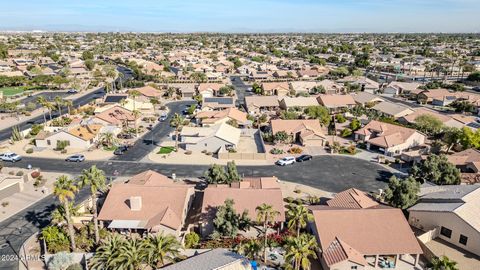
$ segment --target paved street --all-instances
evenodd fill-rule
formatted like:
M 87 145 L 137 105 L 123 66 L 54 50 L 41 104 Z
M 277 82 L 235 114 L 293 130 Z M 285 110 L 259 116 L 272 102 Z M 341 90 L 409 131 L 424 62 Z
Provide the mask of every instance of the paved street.
M 143 137 L 139 138 L 131 148 L 124 154 L 120 156 L 115 156 L 112 160 L 133 161 L 139 161 L 145 157 L 159 145 L 160 145 L 160 140 L 162 139 L 173 131 L 169 123 L 172 116 L 176 113 L 180 114 L 185 107 L 186 106 L 194 103 L 194 101 L 182 101 L 170 103 L 166 105 L 169 109 L 168 118 L 163 122 L 157 122 L 151 131 L 147 132 Z
M 237 106 L 242 105 L 244 105 L 244 100 L 245 96 L 249 96 L 253 94 L 252 93 L 247 91 L 248 88 L 250 88 L 250 86 L 246 84 L 245 83 L 242 78 L 241 76 L 230 76 L 231 83 L 235 88 L 237 96 Z

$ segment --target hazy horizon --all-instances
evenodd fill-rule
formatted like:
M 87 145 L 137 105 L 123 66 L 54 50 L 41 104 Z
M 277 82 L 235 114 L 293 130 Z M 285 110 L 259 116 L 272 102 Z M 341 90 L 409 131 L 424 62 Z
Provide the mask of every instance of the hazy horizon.
M 0 31 L 30 31 L 37 30 L 55 32 L 129 32 L 162 33 L 347 33 L 480 33 L 480 20 L 477 13 L 480 8 L 480 1 L 474 0 L 319 0 L 246 0 L 239 2 L 224 0 L 207 0 L 203 1 L 185 0 L 181 2 L 170 0 L 115 1 L 111 0 L 95 1 L 91 0 L 73 1 L 47 0 L 42 1 L 27 0 L 7 3 L 0 12 Z

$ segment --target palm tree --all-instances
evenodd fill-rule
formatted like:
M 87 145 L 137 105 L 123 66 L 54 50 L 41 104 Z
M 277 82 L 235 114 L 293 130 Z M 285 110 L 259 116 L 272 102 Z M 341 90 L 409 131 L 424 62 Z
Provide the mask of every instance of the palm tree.
M 37 103 L 41 105 L 43 110 L 44 111 L 47 107 L 46 105 L 47 101 L 43 96 L 39 96 L 38 98 L 37 96 Z M 44 121 L 45 124 L 47 122 L 45 113 L 43 113 Z M 50 113 L 50 117 L 51 119 L 51 115 Z
M 111 147 L 118 142 L 117 138 L 115 136 L 112 132 L 101 133 L 99 140 L 101 144 L 109 148 Z
M 284 257 L 286 265 L 285 264 L 286 269 L 300 270 L 301 269 L 305 270 L 309 270 L 311 265 L 310 258 L 317 258 L 316 252 L 315 252 L 318 248 L 317 243 L 315 239 L 312 235 L 306 234 L 301 234 L 300 236 L 294 237 L 287 237 L 286 243 L 284 247 L 285 253 Z
M 133 101 L 133 111 L 137 110 L 136 109 L 136 99 L 140 94 L 140 92 L 136 90 L 131 90 L 133 91 L 129 91 L 129 96 L 132 97 Z
M 70 116 L 71 114 L 71 110 L 73 106 L 73 101 L 68 99 L 66 100 L 64 100 L 63 105 L 67 107 L 68 113 Z
M 308 222 L 313 220 L 313 216 L 309 211 L 304 205 L 299 205 L 291 203 L 287 207 L 288 228 L 292 230 L 296 230 L 296 235 L 299 236 L 300 234 L 300 229 L 304 228 L 306 227 Z
M 83 170 L 82 174 L 79 178 L 79 185 L 81 189 L 86 186 L 90 186 L 91 195 L 92 201 L 92 206 L 94 226 L 95 236 L 95 242 L 98 243 L 99 241 L 98 217 L 97 208 L 97 195 L 98 191 L 104 191 L 106 188 L 106 179 L 105 175 L 103 171 L 98 169 L 94 164 L 90 169 Z
M 255 260 L 258 254 L 261 249 L 261 245 L 257 239 L 248 239 L 250 240 L 240 243 L 237 248 L 237 252 L 245 256 L 251 260 Z
M 52 222 L 56 224 L 59 224 L 67 221 L 66 212 L 63 205 L 59 205 L 52 213 L 51 215 L 52 217 Z M 79 211 L 80 206 L 75 206 L 73 202 L 69 202 L 69 212 L 71 216 L 77 216 L 80 214 Z
M 119 255 L 119 249 L 124 243 L 126 241 L 117 234 L 112 234 L 114 235 L 108 237 L 104 243 L 96 250 L 94 256 L 90 262 L 90 268 L 94 270 L 117 269 L 115 262 Z
M 142 247 L 145 249 L 148 264 L 154 269 L 162 267 L 166 262 L 170 262 L 174 261 L 176 257 L 180 254 L 180 250 L 181 246 L 174 236 L 170 235 L 171 234 L 165 235 L 162 234 L 150 235 L 144 242 Z
M 183 126 L 185 119 L 177 113 L 175 113 L 170 122 L 170 125 L 175 128 L 175 151 L 177 151 L 179 138 L 179 133 L 181 130 Z
M 70 202 L 74 200 L 75 194 L 78 190 L 78 188 L 75 184 L 73 180 L 62 174 L 57 180 L 54 185 L 54 189 L 53 193 L 59 200 L 63 205 L 65 211 L 65 215 L 69 234 L 71 247 L 72 251 L 74 251 L 76 246 L 75 243 L 75 238 L 73 225 L 71 219 L 70 207 L 69 206 Z
M 141 114 L 141 112 L 137 110 L 133 110 L 132 113 L 134 117 L 135 121 L 134 121 L 135 137 L 139 136 L 138 135 L 137 122 L 138 118 Z
M 118 249 L 118 255 L 111 262 L 117 267 L 114 269 L 121 269 L 138 270 L 142 268 L 140 267 L 145 261 L 146 254 L 142 248 L 142 241 L 135 239 L 131 239 L 124 241 L 122 245 Z
M 274 209 L 272 205 L 268 205 L 264 203 L 259 206 L 257 206 L 255 210 L 257 213 L 257 222 L 262 223 L 263 223 L 264 247 L 263 245 L 264 253 L 264 263 L 266 263 L 267 256 L 266 251 L 267 247 L 268 225 L 274 221 L 276 217 L 281 213 Z
M 450 260 L 448 257 L 444 256 L 440 257 L 442 258 L 435 257 L 432 261 L 432 269 L 435 270 L 458 270 L 457 266 L 457 262 Z
M 62 115 L 62 107 L 64 102 L 62 98 L 60 96 L 56 96 L 54 99 L 55 105 L 59 112 L 60 116 Z

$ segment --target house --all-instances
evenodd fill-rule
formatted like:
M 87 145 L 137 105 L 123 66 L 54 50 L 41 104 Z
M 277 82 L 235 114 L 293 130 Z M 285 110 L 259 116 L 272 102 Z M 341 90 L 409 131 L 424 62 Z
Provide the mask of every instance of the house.
M 413 91 L 417 90 L 420 85 L 419 83 L 411 82 L 403 82 L 393 81 L 387 85 L 383 90 L 384 95 L 385 94 L 397 96 L 403 94 L 409 94 Z
M 153 171 L 147 171 L 134 176 L 126 183 L 117 183 L 113 184 L 108 193 L 99 214 L 98 219 L 104 222 L 105 227 L 116 230 L 123 230 L 136 231 L 140 233 L 146 232 L 155 233 L 166 233 L 179 237 L 187 215 L 188 210 L 193 200 L 194 192 L 194 187 L 188 185 L 176 183 L 164 176 Z
M 327 79 L 328 80 L 323 80 L 317 83 L 318 86 L 323 87 L 324 90 L 325 88 L 325 94 L 333 95 L 334 94 L 339 94 L 343 92 L 344 91 L 344 87 L 342 85 L 335 82 Z
M 411 108 L 401 104 L 392 103 L 392 102 L 385 101 L 377 104 L 370 109 L 377 111 L 379 114 L 396 119 L 414 113 L 414 112 Z
M 458 167 L 462 172 L 479 173 L 480 173 L 480 150 L 472 149 L 466 149 L 466 150 L 450 155 L 447 156 L 449 162 Z
M 313 81 L 294 81 L 296 82 L 291 82 L 289 83 L 290 87 L 290 91 L 292 91 L 296 94 L 305 93 L 312 93 L 316 87 L 317 87 L 318 83 Z
M 347 109 L 354 107 L 356 104 L 355 100 L 353 99 L 351 95 L 332 95 L 322 94 L 324 95 L 319 95 L 317 98 L 319 104 L 324 106 L 332 113 L 338 112 Z
M 462 128 L 465 124 L 460 121 L 459 121 L 450 115 L 443 114 L 426 108 L 418 108 L 412 113 L 402 117 L 397 120 L 401 123 L 408 124 L 414 124 L 416 123 L 416 119 L 420 116 L 425 115 L 431 116 L 442 122 L 445 126 L 450 127 Z
M 217 83 L 201 83 L 200 85 L 199 83 L 197 90 L 198 94 L 205 98 L 210 97 L 218 96 L 218 95 L 220 88 L 224 86 L 223 84 Z
M 375 105 L 385 100 L 376 95 L 366 92 L 358 92 L 360 93 L 353 94 L 352 97 L 355 101 L 358 104 L 362 106 L 368 106 L 370 107 Z
M 280 107 L 279 108 L 279 103 L 278 96 L 246 96 L 245 99 L 245 103 L 247 110 L 249 114 L 254 114 L 268 112 L 273 112 L 277 111 Z
M 94 116 L 93 121 L 100 124 L 105 125 L 111 125 L 119 127 L 134 127 L 135 123 L 139 121 L 132 112 L 120 106 L 116 105 L 99 113 Z
M 289 82 L 270 82 L 266 83 L 262 83 L 261 85 L 263 95 L 274 96 L 284 96 L 289 94 L 290 92 L 290 87 L 288 83 Z
M 305 146 L 324 146 L 327 141 L 326 137 L 323 132 L 319 122 L 317 119 L 307 119 L 289 120 L 275 119 L 270 122 L 272 134 L 274 135 L 280 132 L 285 132 L 290 136 L 293 141 Z
M 89 125 L 78 125 L 74 127 L 58 130 L 57 132 L 51 133 L 43 131 L 38 134 L 35 139 L 35 143 L 36 147 L 43 148 L 48 148 L 53 149 L 57 148 L 57 144 L 62 141 L 66 141 L 69 148 L 80 149 L 88 149 L 93 146 L 98 140 L 103 128 L 103 125 L 97 124 L 91 124 Z
M 242 256 L 227 249 L 217 248 L 219 249 L 215 249 L 207 251 L 198 255 L 195 255 L 184 260 L 162 268 L 164 270 L 191 270 L 193 265 L 195 270 L 253 270 L 249 259 Z
M 417 98 L 418 102 L 423 103 L 428 103 L 437 106 L 446 106 L 450 104 L 456 100 L 457 98 L 455 94 L 446 89 L 432 89 L 430 90 L 425 90 L 421 92 L 417 95 Z
M 162 96 L 162 93 L 154 87 L 148 85 L 146 86 L 134 89 L 133 89 L 130 91 L 134 90 L 138 92 L 144 97 L 147 99 L 144 101 L 148 101 L 153 98 L 158 98 Z
M 316 206 L 310 207 L 315 221 L 309 226 L 319 244 L 318 257 L 323 269 L 328 270 L 372 269 L 383 268 L 387 266 L 395 268 L 401 264 L 409 265 L 412 270 L 418 263 L 422 250 L 406 220 L 401 210 L 378 204 L 366 196 L 353 191 L 338 194 L 343 198 L 334 198 L 331 206 Z M 349 197 L 354 192 L 356 197 Z
M 365 126 L 355 132 L 355 140 L 359 140 L 366 143 L 369 150 L 378 150 L 388 156 L 398 155 L 410 149 L 424 144 L 425 140 L 425 135 L 413 129 L 408 128 L 392 124 L 372 120 Z
M 212 126 L 222 123 L 230 121 L 234 121 L 236 123 L 240 126 L 245 126 L 249 125 L 249 121 L 247 118 L 247 113 L 241 111 L 236 108 L 229 108 L 224 110 L 216 111 L 202 111 L 197 113 L 195 117 L 200 124 L 205 127 Z
M 284 97 L 284 98 L 280 100 L 280 108 L 286 110 L 292 108 L 306 108 L 310 106 L 318 106 L 319 104 L 316 97 L 303 97 L 299 96 L 301 97 Z
M 182 98 L 192 98 L 194 97 L 196 92 L 195 88 L 193 84 L 182 84 L 176 87 L 179 90 L 176 92 L 179 92 Z
M 180 135 L 181 139 L 181 144 L 184 146 L 185 150 L 198 151 L 205 151 L 215 153 L 223 148 L 228 149 L 235 149 L 239 143 L 241 130 L 225 123 L 222 123 L 217 125 L 208 127 L 183 127 Z
M 280 79 L 288 79 L 297 78 L 298 76 L 296 72 L 291 70 L 277 70 L 271 75 L 275 78 Z
M 204 97 L 203 100 L 202 105 L 202 109 L 203 111 L 208 110 L 221 110 L 235 107 L 235 103 L 236 99 L 233 97 Z
M 302 69 L 297 71 L 297 74 L 299 78 L 316 78 L 320 76 L 320 74 L 318 70 L 316 69 Z
M 358 85 L 361 87 L 361 91 L 364 92 L 368 92 L 374 94 L 379 90 L 380 86 L 380 84 L 366 77 L 358 76 L 348 76 L 336 81 L 341 83 L 354 85 Z
M 249 75 L 249 79 L 255 81 L 260 81 L 270 79 L 268 78 L 272 77 L 272 73 L 267 71 L 262 71 L 255 70 L 251 71 Z
M 420 198 L 416 204 L 408 209 L 410 225 L 426 232 L 431 232 L 432 239 L 439 238 L 464 250 L 480 256 L 480 214 L 480 185 L 452 185 L 448 186 L 435 186 L 425 187 L 421 189 Z M 438 256 L 444 254 L 434 254 Z
M 259 178 L 248 178 L 236 183 L 232 183 L 231 186 L 225 185 L 210 185 L 205 189 L 201 209 L 201 221 L 200 223 L 202 235 L 207 236 L 213 232 L 213 221 L 218 207 L 224 205 L 226 200 L 230 199 L 234 201 L 234 209 L 240 214 L 247 210 L 248 216 L 251 220 L 256 220 L 256 213 L 255 208 L 264 203 L 272 206 L 276 210 L 280 213 L 275 217 L 274 222 L 285 222 L 285 213 L 282 193 L 276 177 L 261 177 Z

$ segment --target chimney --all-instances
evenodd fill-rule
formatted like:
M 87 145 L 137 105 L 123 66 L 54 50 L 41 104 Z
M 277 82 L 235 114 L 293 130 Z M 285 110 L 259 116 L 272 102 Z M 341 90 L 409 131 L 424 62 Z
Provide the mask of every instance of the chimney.
M 142 200 L 141 196 L 134 196 L 130 197 L 130 207 L 132 211 L 140 211 L 142 207 Z

